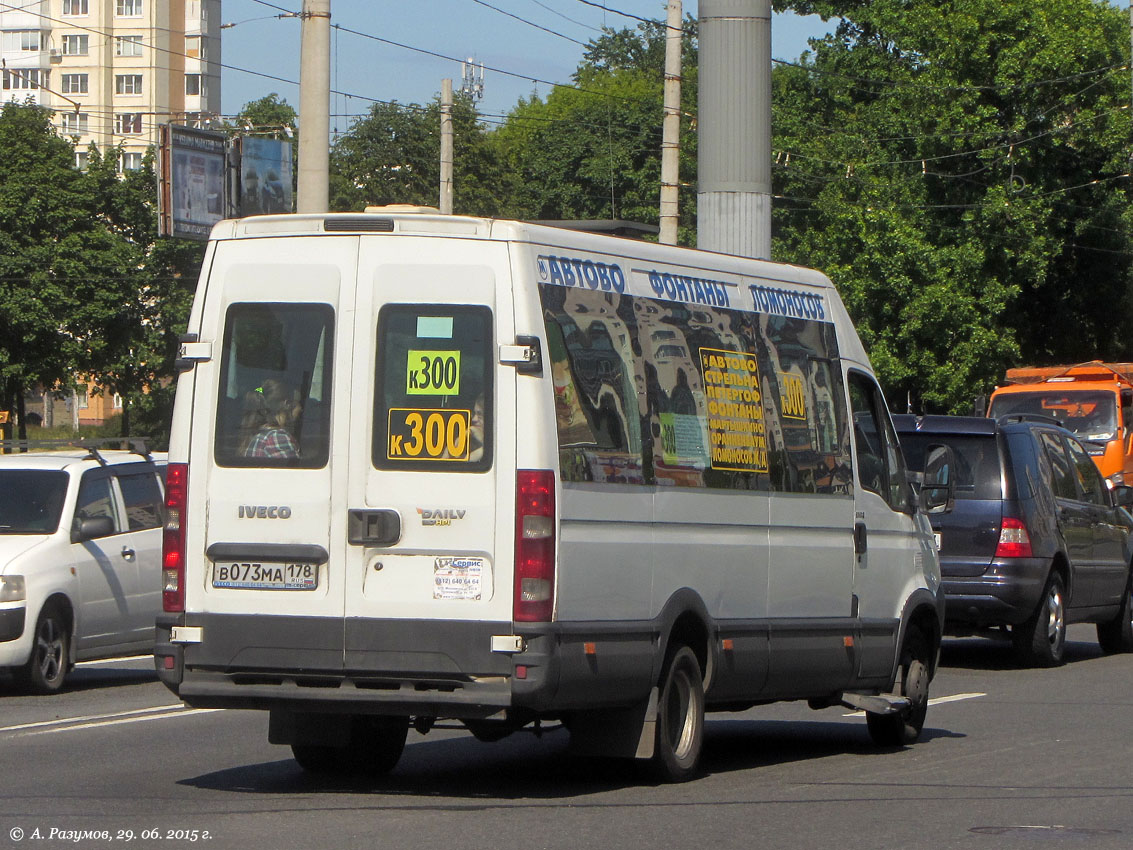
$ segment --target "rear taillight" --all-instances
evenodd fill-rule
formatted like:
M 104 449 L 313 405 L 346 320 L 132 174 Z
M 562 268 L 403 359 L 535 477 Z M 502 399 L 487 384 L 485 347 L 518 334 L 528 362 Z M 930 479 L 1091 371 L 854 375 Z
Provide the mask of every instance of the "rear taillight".
M 999 538 L 995 554 L 995 558 L 1020 558 L 1032 556 L 1032 550 L 1028 532 L 1022 521 L 1013 517 L 1003 517 Z
M 513 619 L 522 622 L 546 622 L 552 620 L 554 597 L 555 563 L 555 474 L 548 470 L 518 470 L 517 476 L 515 563 Z
M 166 475 L 165 522 L 163 536 L 162 574 L 163 608 L 165 612 L 176 613 L 184 611 L 185 563 L 185 521 L 187 501 L 187 464 L 170 463 Z

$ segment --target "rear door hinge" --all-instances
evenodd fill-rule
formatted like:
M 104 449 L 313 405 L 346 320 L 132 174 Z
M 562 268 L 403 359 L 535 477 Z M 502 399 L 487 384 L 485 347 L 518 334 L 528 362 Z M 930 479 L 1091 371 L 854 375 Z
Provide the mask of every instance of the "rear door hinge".
M 542 375 L 541 345 L 537 336 L 519 335 L 513 345 L 503 344 L 499 346 L 499 361 L 503 364 L 514 365 L 520 374 Z

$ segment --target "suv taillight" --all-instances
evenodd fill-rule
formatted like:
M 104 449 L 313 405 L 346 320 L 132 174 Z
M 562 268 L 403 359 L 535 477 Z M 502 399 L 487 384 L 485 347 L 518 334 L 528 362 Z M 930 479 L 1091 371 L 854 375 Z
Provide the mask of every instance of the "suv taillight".
M 1021 520 L 1013 517 L 1003 517 L 999 538 L 995 554 L 995 558 L 1020 558 L 1032 556 L 1031 542 L 1026 528 Z
M 550 622 L 553 614 L 555 567 L 555 474 L 549 470 L 518 470 L 517 475 L 515 562 L 513 615 L 515 622 Z
M 167 467 L 165 509 L 165 523 L 163 532 L 162 577 L 162 593 L 163 611 L 173 613 L 183 612 L 184 608 L 185 562 L 185 520 L 187 501 L 187 464 L 171 463 Z

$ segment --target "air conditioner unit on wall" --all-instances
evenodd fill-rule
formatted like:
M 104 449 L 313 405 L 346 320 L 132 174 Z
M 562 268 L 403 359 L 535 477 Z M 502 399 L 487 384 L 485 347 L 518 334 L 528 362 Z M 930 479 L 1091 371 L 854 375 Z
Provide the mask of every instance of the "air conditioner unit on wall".
M 49 50 L 49 62 L 52 64 L 59 64 L 62 62 L 63 56 L 60 49 L 55 48 Z

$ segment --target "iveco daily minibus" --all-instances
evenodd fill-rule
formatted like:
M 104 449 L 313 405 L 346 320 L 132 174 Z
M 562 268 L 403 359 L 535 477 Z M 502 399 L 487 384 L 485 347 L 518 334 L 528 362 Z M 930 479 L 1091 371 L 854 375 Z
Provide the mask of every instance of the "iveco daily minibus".
M 218 223 L 212 231 L 182 351 L 169 458 L 164 594 L 155 657 L 160 678 L 190 706 L 267 710 L 269 740 L 286 744 L 306 770 L 383 772 L 395 766 L 410 727 L 426 733 L 436 721 L 459 722 L 480 739 L 495 739 L 533 723 L 562 723 L 578 751 L 652 759 L 663 778 L 681 780 L 696 774 L 706 713 L 789 699 L 864 709 L 871 735 L 885 746 L 913 742 L 923 726 L 943 621 L 938 562 L 924 508 L 916 503 L 881 391 L 842 303 L 827 277 L 809 269 L 525 223 L 373 208 L 362 214 L 264 216 Z

